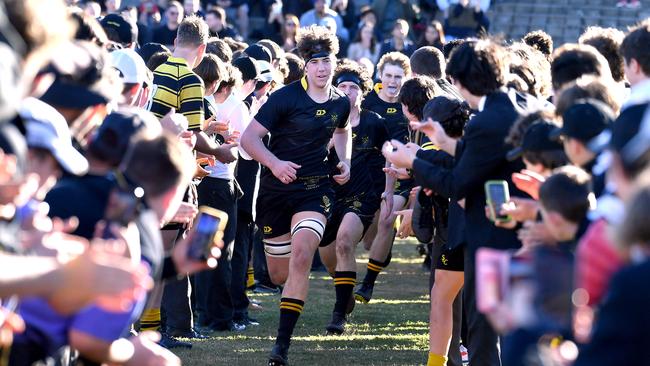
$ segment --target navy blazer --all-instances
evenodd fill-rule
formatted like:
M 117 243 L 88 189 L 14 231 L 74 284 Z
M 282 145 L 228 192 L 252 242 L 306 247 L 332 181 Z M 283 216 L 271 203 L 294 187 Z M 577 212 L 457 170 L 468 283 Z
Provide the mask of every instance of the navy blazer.
M 512 173 L 520 171 L 524 166 L 521 160 L 511 162 L 506 159 L 506 155 L 510 148 L 504 141 L 511 127 L 532 99 L 513 92 L 498 91 L 487 96 L 483 110 L 477 113 L 467 124 L 463 138 L 458 142 L 455 154 L 456 165 L 451 169 L 433 165 L 421 159 L 414 160 L 413 169 L 418 183 L 456 201 L 465 199 L 466 236 L 468 247 L 472 251 L 482 246 L 505 249 L 521 247 L 515 231 L 498 228 L 485 217 L 486 196 L 483 185 L 489 180 L 507 180 L 512 195 L 528 197 L 526 194 L 516 189 L 511 180 Z

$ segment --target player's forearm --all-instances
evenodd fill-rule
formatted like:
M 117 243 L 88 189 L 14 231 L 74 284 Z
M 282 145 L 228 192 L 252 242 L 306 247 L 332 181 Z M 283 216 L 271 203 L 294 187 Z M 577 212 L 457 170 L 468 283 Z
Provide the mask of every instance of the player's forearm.
M 334 146 L 336 150 L 337 155 L 340 161 L 347 163 L 348 166 L 350 166 L 352 150 L 352 146 L 351 129 L 337 129 L 333 136 Z
M 215 155 L 215 153 L 220 146 L 203 131 L 195 133 L 196 138 L 196 142 L 195 149 L 200 152 L 209 155 Z
M 257 161 L 264 166 L 271 168 L 279 159 L 266 148 L 260 137 L 246 131 L 245 131 L 241 138 L 241 146 L 253 159 Z

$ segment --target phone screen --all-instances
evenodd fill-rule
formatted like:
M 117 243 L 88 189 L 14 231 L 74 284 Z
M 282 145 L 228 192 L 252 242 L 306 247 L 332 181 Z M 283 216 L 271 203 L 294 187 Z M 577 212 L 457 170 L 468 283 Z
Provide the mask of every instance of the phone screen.
M 507 220 L 509 216 L 505 215 L 500 215 L 499 213 L 504 204 L 508 202 L 509 199 L 506 190 L 506 185 L 497 183 L 489 183 L 488 186 L 488 194 L 489 204 L 491 205 L 491 209 L 494 213 L 495 218 L 498 220 Z
M 207 252 L 213 243 L 215 235 L 218 231 L 221 219 L 218 217 L 210 215 L 204 212 L 202 212 L 199 216 L 194 228 L 191 241 L 188 250 L 188 256 L 195 259 L 200 260 L 207 259 Z

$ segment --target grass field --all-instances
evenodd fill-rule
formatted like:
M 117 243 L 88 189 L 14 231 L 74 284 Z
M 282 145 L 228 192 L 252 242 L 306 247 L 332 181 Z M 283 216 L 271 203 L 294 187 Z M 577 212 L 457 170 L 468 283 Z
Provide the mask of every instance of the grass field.
M 324 328 L 330 318 L 335 298 L 332 279 L 325 273 L 312 273 L 308 299 L 295 331 L 289 358 L 291 365 L 418 365 L 426 363 L 428 344 L 428 311 L 429 307 L 428 276 L 421 268 L 422 257 L 418 256 L 413 243 L 401 241 L 394 244 L 393 259 L 387 270 L 380 274 L 372 302 L 367 305 L 357 304 L 345 334 L 341 336 L 325 336 Z M 208 340 L 194 342 L 194 349 L 176 351 L 186 365 L 195 366 L 212 365 L 266 365 L 268 353 L 274 342 L 279 314 L 278 307 L 280 295 L 251 295 L 260 301 L 265 310 L 250 314 L 262 324 L 239 334 L 224 333 Z M 357 267 L 359 281 L 365 274 L 367 255 L 363 249 L 357 249 Z

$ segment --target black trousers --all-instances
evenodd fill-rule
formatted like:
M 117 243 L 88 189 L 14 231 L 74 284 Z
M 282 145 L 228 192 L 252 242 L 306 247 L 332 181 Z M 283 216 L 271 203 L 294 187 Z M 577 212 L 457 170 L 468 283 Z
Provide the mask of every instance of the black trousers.
M 205 326 L 223 327 L 233 320 L 234 310 L 231 288 L 232 280 L 232 270 L 231 263 L 237 224 L 237 210 L 236 193 L 233 181 L 215 178 L 205 177 L 198 186 L 198 201 L 200 206 L 204 205 L 221 210 L 228 214 L 228 221 L 223 236 L 224 247 L 216 269 L 204 271 L 195 275 L 198 321 L 200 325 Z
M 193 324 L 192 313 L 190 299 L 191 286 L 189 281 L 189 277 L 185 276 L 181 279 L 175 278 L 171 278 L 165 281 L 161 307 L 165 317 L 164 322 L 165 328 L 168 333 L 188 332 L 192 330 Z
M 463 289 L 461 290 L 454 300 L 453 307 L 453 321 L 452 336 L 449 351 L 447 356 L 448 358 L 447 366 L 462 366 L 462 358 L 460 353 L 461 335 L 463 313 L 462 298 Z M 439 244 L 432 244 L 430 255 L 431 261 L 430 288 L 432 288 L 435 282 L 435 268 L 441 254 L 442 246 Z
M 234 311 L 234 316 L 236 320 L 246 317 L 248 313 L 249 300 L 246 292 L 247 274 L 249 259 L 249 255 L 252 245 L 255 232 L 255 225 L 250 214 L 238 211 L 236 238 L 234 245 L 233 255 L 231 263 L 232 267 L 232 280 L 231 289 Z
M 465 250 L 464 262 L 465 266 L 464 278 L 465 278 L 463 295 L 466 319 L 467 319 L 467 345 L 469 356 L 469 363 L 473 366 L 497 366 L 501 365 L 500 357 L 498 349 L 499 337 L 485 316 L 478 311 L 476 307 L 476 277 L 475 256 L 476 250 L 467 246 Z

